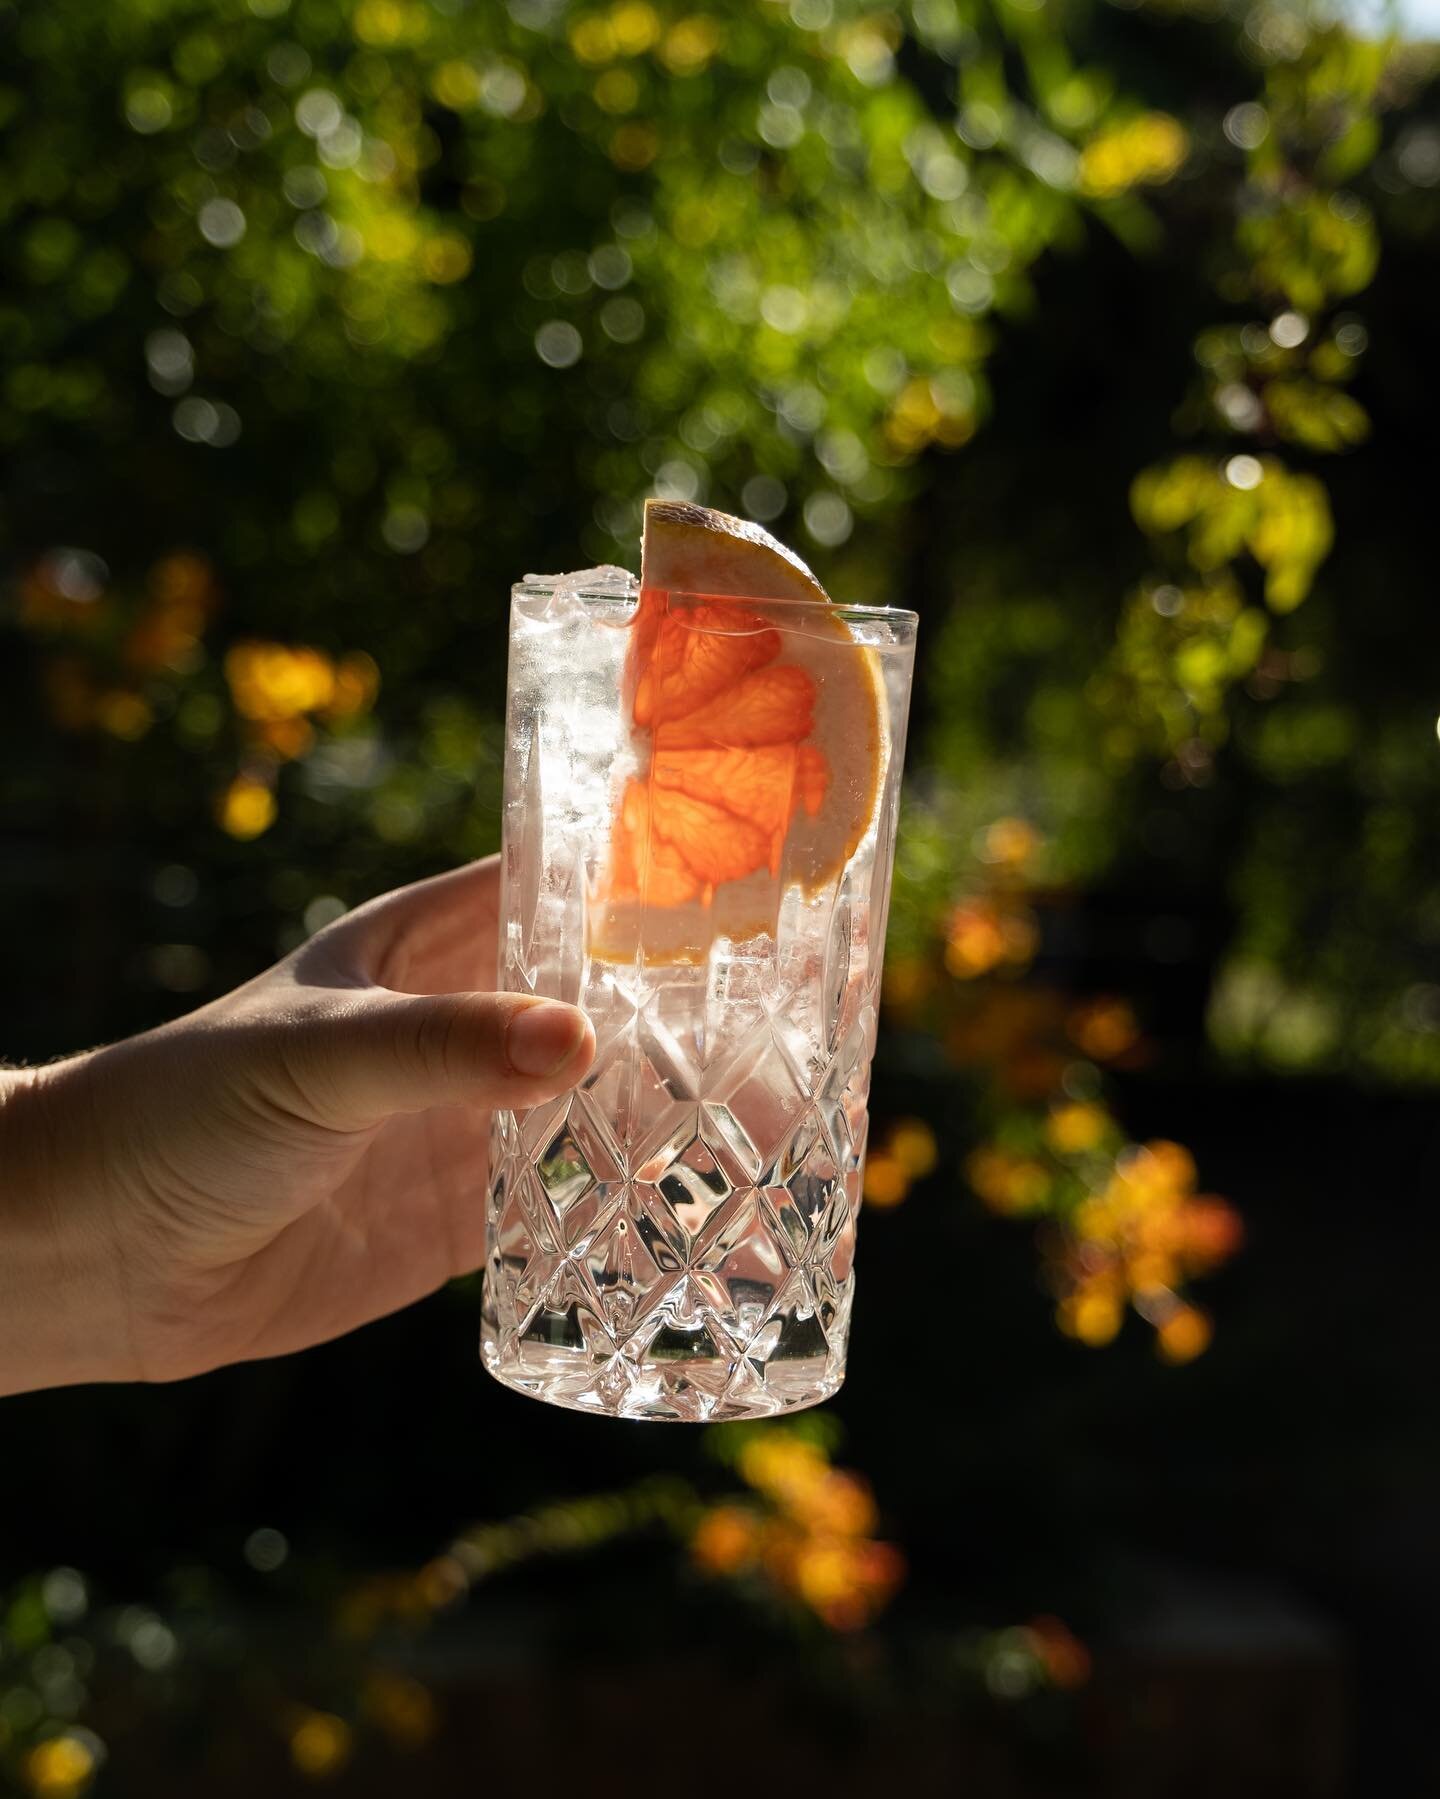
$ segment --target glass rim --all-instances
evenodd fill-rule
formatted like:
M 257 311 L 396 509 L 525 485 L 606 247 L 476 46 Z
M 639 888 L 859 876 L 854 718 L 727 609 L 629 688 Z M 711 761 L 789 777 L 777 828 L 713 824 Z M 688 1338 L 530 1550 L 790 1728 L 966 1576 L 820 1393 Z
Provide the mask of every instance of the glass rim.
M 909 608 L 818 599 L 755 595 L 713 594 L 691 589 L 653 590 L 683 599 L 702 601 L 714 600 L 768 607 L 782 607 L 798 616 L 822 614 L 866 621 L 919 624 L 920 614 Z M 595 586 L 573 589 L 573 596 L 582 603 L 593 604 L 638 603 L 640 591 L 638 587 L 633 595 L 610 588 Z M 561 579 L 531 579 L 513 583 L 512 596 L 527 594 L 553 594 L 562 584 Z

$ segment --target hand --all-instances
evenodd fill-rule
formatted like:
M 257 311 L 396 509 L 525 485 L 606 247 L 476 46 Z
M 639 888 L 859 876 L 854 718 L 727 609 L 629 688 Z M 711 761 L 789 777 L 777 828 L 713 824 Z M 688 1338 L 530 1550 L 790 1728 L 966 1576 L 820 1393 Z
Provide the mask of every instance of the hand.
M 152 1032 L 42 1069 L 0 1073 L 0 1392 L 93 1379 L 169 1379 L 313 1345 L 407 1304 L 483 1262 L 488 1108 L 532 1106 L 573 1086 L 594 1058 L 594 1032 L 577 1008 L 489 991 L 497 964 L 498 862 L 493 859 L 380 897 L 324 929 L 278 965 L 224 998 Z

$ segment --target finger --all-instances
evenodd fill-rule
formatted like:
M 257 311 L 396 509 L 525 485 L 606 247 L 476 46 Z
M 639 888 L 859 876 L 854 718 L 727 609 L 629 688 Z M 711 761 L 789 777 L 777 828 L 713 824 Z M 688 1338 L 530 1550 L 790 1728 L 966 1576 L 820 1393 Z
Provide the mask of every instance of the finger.
M 500 858 L 493 856 L 375 897 L 316 935 L 301 954 L 306 962 L 336 964 L 375 983 L 403 992 L 434 993 L 489 986 L 496 978 L 497 929 L 499 902 Z
M 471 993 L 410 996 L 373 988 L 360 999 L 319 1012 L 285 1035 L 283 1044 L 286 1066 L 304 1105 L 319 1122 L 336 1129 L 364 1129 L 394 1114 L 453 1104 L 525 1109 L 567 1090 L 584 1075 L 594 1055 L 594 1031 L 585 1015 L 573 1006 L 519 995 Z
M 501 858 L 496 854 L 431 877 L 394 889 L 367 902 L 349 915 L 350 922 L 367 918 L 398 923 L 410 918 L 455 912 L 468 917 L 480 906 L 494 912 L 498 903 Z

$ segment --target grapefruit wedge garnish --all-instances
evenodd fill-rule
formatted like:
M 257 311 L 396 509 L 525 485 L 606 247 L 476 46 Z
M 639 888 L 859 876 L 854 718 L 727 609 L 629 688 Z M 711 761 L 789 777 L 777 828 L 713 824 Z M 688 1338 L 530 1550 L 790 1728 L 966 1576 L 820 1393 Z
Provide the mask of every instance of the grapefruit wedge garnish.
M 640 597 L 627 664 L 625 697 L 639 772 L 626 775 L 617 799 L 609 855 L 592 910 L 591 954 L 619 959 L 643 950 L 651 960 L 701 960 L 717 935 L 741 938 L 774 928 L 784 885 L 816 892 L 834 880 L 866 834 L 875 810 L 885 741 L 876 655 L 858 643 L 804 563 L 759 526 L 703 507 L 651 499 L 646 508 Z

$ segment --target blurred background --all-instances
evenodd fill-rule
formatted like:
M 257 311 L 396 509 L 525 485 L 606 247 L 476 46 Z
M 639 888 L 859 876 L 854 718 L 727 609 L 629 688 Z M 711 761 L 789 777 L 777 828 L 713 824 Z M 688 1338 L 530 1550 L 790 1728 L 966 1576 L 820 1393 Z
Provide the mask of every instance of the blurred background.
M 1430 1703 L 1440 1573 L 1429 1203 L 1440 1147 L 1440 845 L 1433 519 L 1440 211 L 1440 88 L 1424 12 L 1331 14 L 1270 0 L 234 0 L 0 4 L 0 921 L 0 1055 L 38 1061 L 151 1025 L 232 986 L 371 893 L 497 847 L 508 585 L 525 573 L 636 559 L 643 496 L 695 497 L 761 519 L 810 559 L 835 596 L 916 607 L 923 617 L 849 1383 L 836 1403 L 790 1424 L 670 1431 L 596 1421 L 525 1403 L 481 1375 L 472 1283 L 324 1349 L 159 1390 L 83 1390 L 7 1400 L 0 1423 L 0 1793 L 145 1795 L 566 1789 L 730 1792 L 748 1776 L 848 1796 L 888 1783 L 982 1795 L 1346 1795 L 1440 1774 Z

